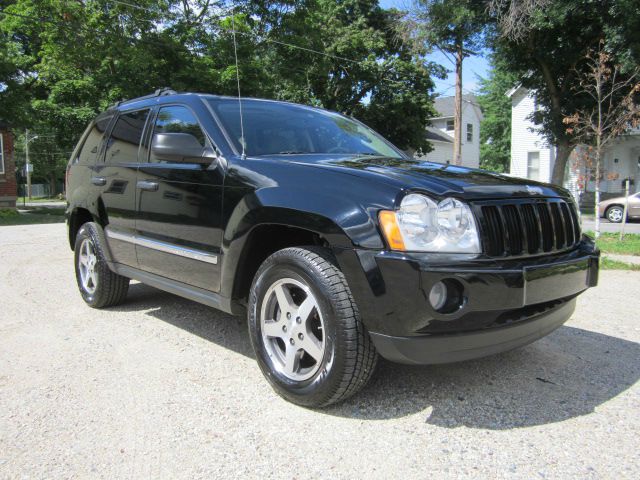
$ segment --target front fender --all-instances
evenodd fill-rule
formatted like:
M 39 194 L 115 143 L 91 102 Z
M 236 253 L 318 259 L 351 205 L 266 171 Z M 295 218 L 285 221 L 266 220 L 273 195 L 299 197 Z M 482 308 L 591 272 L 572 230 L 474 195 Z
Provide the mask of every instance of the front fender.
M 383 244 L 374 221 L 370 211 L 362 208 L 347 199 L 337 199 L 325 194 L 276 186 L 259 189 L 247 194 L 238 202 L 228 218 L 223 239 L 222 284 L 227 286 L 224 293 L 231 294 L 232 284 L 230 280 L 234 278 L 248 239 L 256 227 L 267 225 L 278 225 L 302 229 L 316 234 L 327 242 L 332 248 L 352 249 L 357 246 L 368 248 L 383 249 Z
M 277 224 L 300 228 L 314 232 L 326 239 L 330 245 L 345 248 L 357 246 L 365 248 L 383 248 L 383 244 L 374 220 L 377 208 L 373 207 L 369 209 L 357 204 L 348 198 L 338 198 L 323 193 L 300 189 L 271 187 L 257 190 L 245 196 L 236 206 L 229 218 L 224 236 L 224 242 L 227 247 L 255 226 L 263 224 Z

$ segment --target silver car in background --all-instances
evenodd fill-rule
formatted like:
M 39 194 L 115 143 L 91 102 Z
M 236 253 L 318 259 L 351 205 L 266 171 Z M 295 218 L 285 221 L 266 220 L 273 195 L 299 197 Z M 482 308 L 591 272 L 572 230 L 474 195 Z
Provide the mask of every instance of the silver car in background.
M 600 217 L 606 218 L 613 223 L 621 223 L 624 215 L 625 196 L 613 198 L 600 202 L 598 208 Z M 628 219 L 640 219 L 640 192 L 628 196 Z

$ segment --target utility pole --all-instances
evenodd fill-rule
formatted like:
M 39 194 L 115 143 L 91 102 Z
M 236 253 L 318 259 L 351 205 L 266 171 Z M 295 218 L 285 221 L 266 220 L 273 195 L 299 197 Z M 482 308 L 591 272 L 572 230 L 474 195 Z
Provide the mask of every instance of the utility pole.
M 462 141 L 462 67 L 464 56 L 463 43 L 460 41 L 457 46 L 457 50 L 455 54 L 455 71 L 456 77 L 454 107 L 454 134 L 453 157 L 453 165 L 462 165 L 461 151 Z
M 34 135 L 33 137 L 29 138 L 29 131 L 27 128 L 25 131 L 25 154 L 26 158 L 25 165 L 25 170 L 27 181 L 27 195 L 30 201 L 32 197 L 31 180 L 31 167 L 29 159 L 29 143 L 34 140 L 38 138 L 38 135 Z

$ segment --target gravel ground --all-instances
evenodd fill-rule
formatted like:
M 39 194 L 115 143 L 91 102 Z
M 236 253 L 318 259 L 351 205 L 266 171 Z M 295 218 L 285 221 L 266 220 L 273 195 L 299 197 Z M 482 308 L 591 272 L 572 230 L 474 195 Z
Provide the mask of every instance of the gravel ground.
M 13 478 L 320 478 L 459 478 L 463 477 L 520 478 L 640 478 L 640 385 L 640 327 L 638 323 L 640 272 L 602 271 L 599 286 L 580 297 L 578 309 L 566 326 L 526 348 L 480 360 L 451 365 L 410 367 L 381 362 L 375 379 L 361 394 L 333 408 L 315 412 L 291 405 L 274 394 L 263 379 L 251 352 L 243 321 L 140 284 L 132 285 L 127 303 L 118 308 L 98 312 L 85 306 L 76 290 L 70 252 L 65 242 L 64 224 L 0 227 L 0 426 L 0 477 Z

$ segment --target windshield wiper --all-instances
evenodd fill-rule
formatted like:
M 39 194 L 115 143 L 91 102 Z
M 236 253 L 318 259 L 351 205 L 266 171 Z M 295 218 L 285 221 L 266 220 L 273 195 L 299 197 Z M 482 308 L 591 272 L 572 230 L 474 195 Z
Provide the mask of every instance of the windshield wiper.
M 278 155 L 286 155 L 301 154 L 312 153 L 310 152 L 300 151 L 290 150 L 286 150 L 288 151 L 284 151 L 278 152 Z

